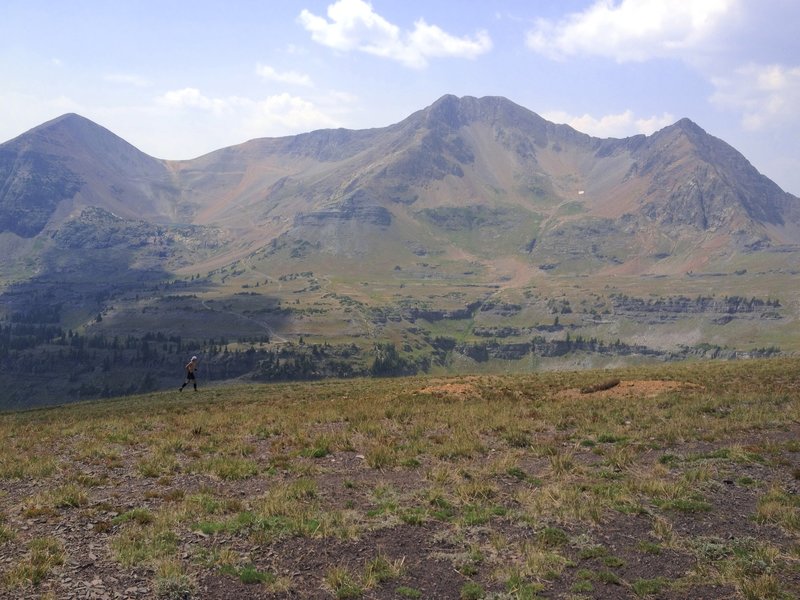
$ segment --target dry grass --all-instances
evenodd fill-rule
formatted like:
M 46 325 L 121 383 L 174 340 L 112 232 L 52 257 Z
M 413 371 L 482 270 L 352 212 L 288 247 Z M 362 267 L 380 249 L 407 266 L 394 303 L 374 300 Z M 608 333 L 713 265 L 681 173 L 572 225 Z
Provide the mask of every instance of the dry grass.
M 297 563 L 255 562 L 277 545 L 304 543 L 312 556 L 316 544 L 359 544 L 384 530 L 431 531 L 432 559 L 452 561 L 458 581 L 454 596 L 469 582 L 500 597 L 532 597 L 539 591 L 560 594 L 596 593 L 604 585 L 624 584 L 646 596 L 675 586 L 685 589 L 702 582 L 688 571 L 639 576 L 629 558 L 667 550 L 691 560 L 706 579 L 741 597 L 781 598 L 779 590 L 796 585 L 799 559 L 797 486 L 800 410 L 800 360 L 779 360 L 671 365 L 606 372 L 567 372 L 436 380 L 423 378 L 210 388 L 198 394 L 163 393 L 0 416 L 0 560 L 4 590 L 34 590 L 41 596 L 66 592 L 64 575 L 81 563 L 81 544 L 100 543 L 92 569 L 119 572 L 122 579 L 141 569 L 151 574 L 149 589 L 153 596 L 190 598 L 211 577 L 227 577 L 275 591 L 298 591 Z M 383 585 L 426 596 L 420 557 L 376 547 L 371 558 L 346 554 L 311 575 L 315 586 L 341 598 L 362 596 Z M 726 492 L 736 491 L 743 544 L 718 541 L 696 525 L 698 515 L 726 522 Z M 625 529 L 627 561 L 604 556 L 597 540 Z M 91 540 L 64 532 L 81 531 L 100 536 Z M 630 382 L 665 382 L 644 387 Z

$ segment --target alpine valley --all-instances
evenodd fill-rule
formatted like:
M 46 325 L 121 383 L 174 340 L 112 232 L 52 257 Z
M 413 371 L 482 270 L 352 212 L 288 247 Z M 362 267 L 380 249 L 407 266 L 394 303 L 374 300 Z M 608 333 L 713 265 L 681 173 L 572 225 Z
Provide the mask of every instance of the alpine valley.
M 504 98 L 444 97 L 395 125 L 367 130 L 322 130 L 289 137 L 256 139 L 190 160 L 172 161 L 150 157 L 98 124 L 70 113 L 0 144 L 0 408 L 17 408 L 179 387 L 188 357 L 200 356 L 199 387 L 242 379 L 259 381 L 432 373 L 474 373 L 584 368 L 691 358 L 742 358 L 800 351 L 800 201 L 758 172 L 738 151 L 685 118 L 652 135 L 602 140 L 550 122 Z

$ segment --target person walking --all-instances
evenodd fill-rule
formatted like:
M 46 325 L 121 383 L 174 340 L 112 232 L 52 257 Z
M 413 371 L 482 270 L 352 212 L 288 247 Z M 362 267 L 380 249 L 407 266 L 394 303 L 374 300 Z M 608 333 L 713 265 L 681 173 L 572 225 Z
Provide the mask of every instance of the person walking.
M 198 360 L 196 356 L 192 356 L 191 360 L 186 364 L 185 369 L 185 379 L 182 385 L 179 389 L 181 392 L 185 386 L 191 381 L 192 381 L 195 391 L 197 391 L 196 377 L 195 375 L 197 368 L 197 362 Z

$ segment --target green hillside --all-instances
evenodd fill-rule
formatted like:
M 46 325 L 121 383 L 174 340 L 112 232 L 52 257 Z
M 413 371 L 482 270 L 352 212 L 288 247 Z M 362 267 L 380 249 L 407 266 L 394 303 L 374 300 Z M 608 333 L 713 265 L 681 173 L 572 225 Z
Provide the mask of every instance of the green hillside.
M 517 260 L 497 261 L 491 267 L 444 256 L 415 256 L 412 262 L 397 253 L 373 253 L 369 261 L 342 272 L 335 258 L 305 247 L 288 245 L 204 272 L 168 277 L 162 273 L 146 284 L 133 280 L 113 285 L 86 269 L 80 281 L 71 283 L 57 277 L 6 291 L 0 317 L 0 385 L 7 391 L 0 399 L 0 410 L 172 389 L 178 386 L 183 366 L 191 355 L 201 356 L 201 377 L 208 382 L 261 382 L 369 376 L 380 346 L 393 345 L 403 363 L 394 374 L 450 375 L 481 372 L 502 373 L 613 366 L 703 358 L 748 358 L 800 352 L 798 274 L 788 263 L 790 255 L 771 254 L 772 265 L 725 266 L 725 270 L 697 272 L 677 277 L 651 275 L 587 276 L 549 272 L 531 281 Z
M 777 358 L 514 375 L 332 380 L 309 383 L 201 386 L 199 391 L 171 391 L 0 415 L 0 597 L 5 598 L 510 598 L 693 598 L 790 599 L 800 595 L 800 359 Z

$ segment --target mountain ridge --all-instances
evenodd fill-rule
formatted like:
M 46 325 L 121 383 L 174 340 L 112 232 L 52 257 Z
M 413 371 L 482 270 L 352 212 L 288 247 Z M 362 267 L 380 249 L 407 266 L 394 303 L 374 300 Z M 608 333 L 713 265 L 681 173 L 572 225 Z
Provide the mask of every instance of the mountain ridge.
M 254 139 L 181 162 L 152 158 L 102 126 L 71 112 L 0 145 L 0 230 L 31 239 L 47 230 L 50 237 L 70 219 L 79 219 L 83 208 L 98 208 L 125 219 L 158 225 L 221 228 L 232 239 L 217 256 L 208 256 L 208 267 L 237 259 L 279 238 L 315 245 L 320 252 L 350 257 L 374 253 L 371 243 L 389 243 L 415 253 L 421 246 L 448 256 L 505 254 L 529 261 L 532 274 L 539 264 L 576 266 L 575 253 L 594 254 L 590 269 L 618 271 L 620 260 L 628 271 L 651 269 L 650 255 L 664 255 L 668 246 L 715 248 L 717 255 L 800 243 L 800 201 L 763 176 L 739 152 L 686 117 L 648 136 L 598 139 L 547 119 L 500 96 L 478 98 L 447 95 L 391 126 L 361 130 L 323 129 L 293 136 Z M 507 236 L 514 244 L 466 247 L 452 235 L 461 224 L 497 229 L 491 236 Z M 672 259 L 669 270 L 686 272 L 696 266 L 696 256 Z M 567 257 L 559 256 L 561 237 L 587 237 L 585 244 L 572 242 Z M 620 247 L 619 237 L 635 236 L 637 245 Z M 358 239 L 365 229 L 375 231 L 375 240 Z M 191 256 L 176 261 L 190 265 Z
M 325 129 L 283 138 L 258 138 L 181 162 L 151 158 L 105 128 L 70 112 L 0 145 L 0 155 L 35 156 L 50 166 L 49 178 L 64 184 L 60 201 L 77 198 L 77 204 L 99 206 L 123 217 L 141 217 L 154 222 L 177 223 L 196 218 L 207 224 L 221 213 L 236 213 L 236 207 L 280 192 L 306 170 L 349 181 L 308 194 L 311 198 L 325 196 L 328 207 L 339 199 L 344 202 L 364 179 L 377 191 L 386 192 L 400 204 L 409 203 L 414 194 L 397 193 L 416 183 L 423 187 L 448 178 L 464 178 L 464 169 L 475 165 L 476 155 L 491 144 L 504 148 L 514 173 L 506 176 L 520 178 L 520 171 L 544 169 L 553 193 L 564 196 L 566 189 L 553 179 L 566 176 L 565 169 L 572 168 L 572 177 L 593 175 L 579 161 L 629 162 L 627 173 L 612 184 L 624 188 L 631 179 L 653 176 L 640 207 L 643 214 L 656 223 L 692 225 L 702 230 L 725 224 L 740 207 L 752 221 L 780 227 L 798 220 L 797 200 L 758 172 L 737 151 L 685 118 L 649 136 L 596 139 L 565 125 L 554 124 L 502 97 L 460 98 L 447 94 L 433 104 L 388 127 L 363 130 Z M 0 179 L 4 181 L 0 202 L 14 205 L 15 173 L 7 166 Z M 694 175 L 706 184 L 695 188 L 677 156 L 707 164 L 714 159 L 714 169 L 695 167 Z M 41 215 L 30 227 L 10 230 L 28 235 L 40 232 L 43 225 Z M 222 197 L 216 202 L 200 189 L 204 184 Z M 495 139 L 475 141 L 481 127 Z M 564 149 L 575 153 L 572 166 L 565 165 Z M 86 175 L 93 170 L 75 167 L 90 162 L 101 174 Z M 55 211 L 52 196 L 40 212 Z M 726 195 L 720 208 L 708 200 Z M 487 178 L 499 170 L 486 167 L 481 174 Z M 684 177 L 683 187 L 670 183 L 670 179 Z M 387 186 L 378 184 L 377 180 L 400 179 Z M 607 204 L 610 191 L 603 190 L 600 201 Z M 346 164 L 361 156 L 368 164 Z M 329 168 L 340 163 L 349 173 Z M 625 214 L 605 208 L 600 214 Z M 739 176 L 732 186 L 733 170 Z M 635 206 L 622 198 L 619 203 Z M 668 198 L 662 197 L 671 186 Z

